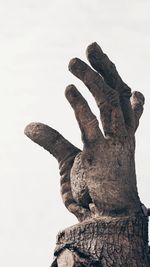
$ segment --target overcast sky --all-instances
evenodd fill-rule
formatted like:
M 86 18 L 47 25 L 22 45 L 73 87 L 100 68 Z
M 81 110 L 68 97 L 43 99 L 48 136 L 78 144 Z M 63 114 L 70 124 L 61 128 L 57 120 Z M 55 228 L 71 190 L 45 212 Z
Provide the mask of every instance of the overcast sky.
M 119 72 L 125 82 L 135 90 L 139 90 L 145 95 L 146 101 L 145 108 L 136 137 L 137 141 L 136 160 L 138 187 L 141 200 L 146 206 L 150 208 L 150 196 L 149 192 L 150 184 L 149 158 L 150 148 L 150 77 L 149 73 L 150 67 L 150 0 L 92 0 L 8 0 L 0 0 L 0 7 L 0 119 L 1 123 L 0 130 L 0 158 L 1 166 L 0 177 L 1 181 L 0 192 L 0 265 L 4 267 L 48 267 L 52 260 L 53 251 L 55 246 L 55 238 L 58 231 L 77 222 L 74 216 L 69 213 L 63 204 L 60 195 L 58 166 L 56 160 L 45 151 L 29 140 L 23 133 L 25 126 L 32 121 L 39 121 L 48 124 L 57 130 L 78 147 L 82 148 L 79 129 L 72 110 L 64 95 L 65 87 L 70 83 L 74 83 L 89 102 L 95 114 L 98 115 L 98 111 L 94 101 L 88 91 L 68 70 L 68 63 L 71 58 L 76 56 L 86 60 L 85 53 L 86 47 L 94 41 L 98 42 L 116 65 Z

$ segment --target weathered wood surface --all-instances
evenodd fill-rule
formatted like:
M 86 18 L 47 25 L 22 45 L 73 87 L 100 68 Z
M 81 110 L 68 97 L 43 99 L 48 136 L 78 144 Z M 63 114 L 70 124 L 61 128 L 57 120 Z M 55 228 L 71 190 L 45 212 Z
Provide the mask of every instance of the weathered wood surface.
M 104 217 L 96 218 L 92 220 L 81 223 L 68 228 L 58 234 L 57 243 L 54 255 L 58 258 L 58 267 L 60 261 L 65 262 L 65 258 L 71 257 L 74 265 L 69 265 L 70 261 L 65 263 L 67 267 L 74 266 L 82 266 L 84 261 L 85 266 L 100 266 L 107 267 L 112 266 L 121 267 L 119 266 L 129 267 L 133 266 L 140 267 L 145 267 L 149 266 L 148 229 L 148 218 L 141 214 L 137 214 L 133 216 L 121 217 Z M 81 265 L 78 265 L 79 259 Z M 78 256 L 77 260 L 74 255 Z
M 65 95 L 73 109 L 80 128 L 83 144 L 83 150 L 78 149 L 63 137 L 62 135 L 52 128 L 41 123 L 32 123 L 27 126 L 24 133 L 32 140 L 43 147 L 57 159 L 59 164 L 61 180 L 61 192 L 63 201 L 68 210 L 76 216 L 80 224 L 67 229 L 62 233 L 58 237 L 57 247 L 55 253 L 57 257 L 52 265 L 60 267 L 83 266 L 88 266 L 117 267 L 121 266 L 128 267 L 146 267 L 150 266 L 149 262 L 148 243 L 148 228 L 147 219 L 150 212 L 141 203 L 138 193 L 137 187 L 135 165 L 135 133 L 139 125 L 139 120 L 143 112 L 144 96 L 139 92 L 132 92 L 129 86 L 123 82 L 117 71 L 115 66 L 108 57 L 96 43 L 92 43 L 87 49 L 86 54 L 92 68 L 83 61 L 77 58 L 72 59 L 69 64 L 69 68 L 70 72 L 82 81 L 86 86 L 93 96 L 100 112 L 100 119 L 103 127 L 103 131 L 100 129 L 98 120 L 91 110 L 87 102 L 74 85 L 70 85 L 66 88 Z

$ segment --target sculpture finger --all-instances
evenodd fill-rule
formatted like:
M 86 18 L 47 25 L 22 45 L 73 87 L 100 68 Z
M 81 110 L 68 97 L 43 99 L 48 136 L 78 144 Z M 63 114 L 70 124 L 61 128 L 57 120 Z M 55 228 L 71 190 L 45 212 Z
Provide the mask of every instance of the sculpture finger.
M 69 142 L 61 135 L 57 131 L 50 127 L 41 123 L 30 123 L 25 129 L 25 133 L 30 139 L 44 148 L 49 152 L 58 160 L 61 178 L 61 193 L 63 201 L 67 209 L 75 215 L 78 219 L 80 221 L 84 220 L 86 217 L 90 216 L 90 211 L 87 209 L 82 208 L 81 206 L 77 204 L 73 197 L 71 189 L 70 178 L 70 173 L 75 157 L 80 151 L 79 149 L 74 146 Z
M 90 63 L 95 70 L 101 74 L 105 81 L 108 85 L 119 93 L 120 99 L 120 103 L 124 117 L 125 124 L 126 124 L 128 128 L 133 128 L 133 117 L 131 105 L 130 100 L 131 94 L 131 90 L 129 86 L 123 82 L 123 81 L 118 73 L 114 63 L 112 63 L 110 59 L 108 57 L 102 50 L 100 46 L 95 42 L 88 46 L 87 51 L 86 50 L 87 57 Z
M 93 70 L 84 62 L 77 58 L 70 60 L 69 66 L 69 70 L 76 76 L 84 82 L 84 83 L 88 88 L 94 97 L 99 108 L 100 109 L 101 119 L 105 135 L 108 136 L 114 136 L 114 133 L 117 137 L 118 136 L 126 134 L 124 119 L 120 105 L 119 95 L 118 92 L 109 87 L 105 82 L 101 76 Z
M 136 132 L 136 128 L 137 130 L 139 124 L 139 120 L 143 112 L 143 108 L 145 101 L 145 99 L 142 93 L 135 91 L 132 94 L 131 100 L 132 110 L 133 108 L 134 120 L 134 129 Z
M 66 89 L 65 94 L 67 99 L 71 105 L 74 110 L 76 118 L 78 122 L 79 126 L 81 130 L 83 142 L 85 143 L 89 143 L 94 141 L 98 139 L 98 138 L 102 138 L 103 140 L 103 136 L 99 128 L 98 121 L 95 116 L 92 112 L 86 101 L 74 85 L 69 85 Z
M 40 123 L 33 122 L 26 126 L 25 131 L 24 131 L 26 136 L 36 143 L 41 146 L 53 155 L 58 161 L 59 162 L 63 160 L 67 157 L 73 154 L 75 155 L 81 151 L 73 145 L 67 140 L 58 132 L 52 128 L 44 124 Z
M 108 94 L 111 90 L 111 88 L 106 84 L 101 76 L 87 65 L 86 63 L 81 60 L 77 58 L 75 58 L 71 60 L 69 64 L 69 68 L 70 72 L 80 79 L 87 87 L 94 97 L 96 102 L 98 106 L 99 107 L 101 103 L 105 102 L 106 100 L 106 96 L 105 98 L 106 93 Z
M 118 73 L 114 63 L 111 62 L 111 61 L 106 54 L 104 54 L 100 46 L 95 42 L 88 46 L 86 51 L 87 57 L 90 63 L 95 70 L 100 73 L 108 85 L 112 88 L 118 91 L 121 96 L 123 96 L 123 95 L 129 98 L 131 97 L 131 90 L 122 80 Z

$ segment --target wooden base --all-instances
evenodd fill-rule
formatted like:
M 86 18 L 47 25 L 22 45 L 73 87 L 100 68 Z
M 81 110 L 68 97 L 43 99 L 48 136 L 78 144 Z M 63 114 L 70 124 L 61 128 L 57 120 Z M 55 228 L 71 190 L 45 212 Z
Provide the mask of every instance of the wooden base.
M 62 267 L 96 266 L 103 267 L 134 267 L 150 267 L 149 257 L 148 240 L 148 217 L 143 215 L 145 214 L 141 213 L 128 217 L 101 217 L 97 218 L 81 223 L 72 226 L 59 233 L 57 239 L 56 249 L 54 254 L 56 258 L 55 262 L 55 266 Z

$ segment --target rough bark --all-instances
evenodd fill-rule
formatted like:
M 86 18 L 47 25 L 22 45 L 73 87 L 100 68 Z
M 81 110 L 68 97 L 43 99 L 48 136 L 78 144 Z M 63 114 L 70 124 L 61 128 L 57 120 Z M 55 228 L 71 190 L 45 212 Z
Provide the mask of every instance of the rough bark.
M 138 267 L 142 267 L 149 266 L 148 241 L 147 236 L 148 238 L 147 228 L 148 221 L 145 216 L 140 214 L 135 214 L 137 215 L 122 217 L 106 217 L 96 218 L 73 226 L 59 233 L 57 241 L 57 245 L 55 251 L 55 256 L 59 258 L 58 267 L 60 261 L 65 257 L 69 256 L 70 251 L 73 253 L 71 254 L 79 256 L 77 260 L 75 256 L 73 261 L 72 265 L 64 259 L 65 265 L 62 266 L 91 266 L 118 267 L 122 266 L 126 267 L 131 266 Z M 76 265 L 79 261 L 80 265 Z M 82 265 L 83 263 L 86 265 Z
M 55 259 L 52 266 L 65 267 L 82 266 L 117 267 L 121 266 L 128 267 L 146 267 L 150 266 L 149 260 L 148 241 L 148 216 L 150 213 L 141 202 L 138 193 L 136 181 L 135 162 L 135 132 L 138 127 L 140 118 L 143 112 L 144 96 L 139 92 L 135 92 L 131 93 L 131 89 L 122 80 L 117 71 L 115 66 L 108 57 L 95 42 L 87 48 L 87 56 L 90 63 L 94 69 L 81 60 L 77 58 L 72 59 L 69 64 L 69 70 L 86 85 L 93 96 L 100 111 L 100 117 L 103 128 L 103 133 L 101 130 L 97 119 L 90 109 L 89 105 L 74 85 L 69 85 L 66 89 L 65 93 L 66 97 L 73 109 L 80 128 L 83 142 L 83 150 L 81 151 L 74 146 L 55 130 L 48 126 L 40 123 L 32 123 L 27 126 L 25 130 L 25 134 L 36 143 L 42 146 L 47 150 L 58 160 L 61 178 L 61 192 L 63 201 L 68 210 L 76 216 L 79 222 L 78 224 L 67 229 L 60 233 L 58 237 L 55 253 Z

